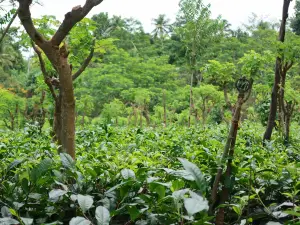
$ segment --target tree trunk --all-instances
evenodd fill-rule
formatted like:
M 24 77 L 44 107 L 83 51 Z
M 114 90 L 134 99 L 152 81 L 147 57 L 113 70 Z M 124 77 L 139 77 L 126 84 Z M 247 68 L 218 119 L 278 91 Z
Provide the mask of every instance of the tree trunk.
M 253 80 L 249 80 L 249 87 L 246 93 L 239 91 L 238 99 L 235 107 L 234 114 L 232 118 L 231 126 L 224 149 L 220 163 L 218 166 L 217 174 L 216 174 L 212 188 L 211 195 L 211 201 L 210 205 L 209 212 L 212 216 L 214 213 L 214 209 L 216 208 L 219 185 L 220 184 L 223 171 L 223 168 L 227 160 L 227 164 L 225 176 L 229 179 L 231 178 L 232 161 L 234 154 L 234 150 L 237 134 L 239 122 L 241 114 L 242 105 L 249 99 L 251 93 L 253 82 Z M 221 207 L 218 211 L 216 218 L 216 225 L 224 225 L 224 217 L 225 215 L 224 208 Z M 230 190 L 225 186 L 225 182 L 223 182 L 223 187 L 221 195 L 221 202 L 220 204 L 224 203 L 228 200 L 229 192 Z
M 134 124 L 136 128 L 138 120 L 138 115 L 137 108 L 134 107 L 134 115 L 135 121 Z
M 140 128 L 142 128 L 143 124 L 143 111 L 144 110 L 140 109 Z
M 68 61 L 69 52 L 67 50 L 66 46 L 63 42 L 74 26 L 80 21 L 96 6 L 100 4 L 103 0 L 86 0 L 84 5 L 73 7 L 71 11 L 66 14 L 64 19 L 55 33 L 48 41 L 35 27 L 31 17 L 30 7 L 32 3 L 32 0 L 19 0 L 18 14 L 21 22 L 32 41 L 33 47 L 38 55 L 42 72 L 44 77 L 45 82 L 48 86 L 56 102 L 56 122 L 61 121 L 61 127 L 57 126 L 55 131 L 61 141 L 62 151 L 68 153 L 75 160 L 75 102 L 73 86 L 73 82 L 86 68 L 89 64 L 93 56 L 94 52 L 95 40 L 89 55 L 76 73 L 72 76 L 72 69 Z M 40 50 L 34 45 L 36 45 L 44 52 L 59 76 L 58 87 L 59 85 L 60 95 L 59 100 L 56 99 L 56 95 L 50 78 L 46 70 L 45 64 L 42 58 Z
M 269 114 L 267 126 L 263 139 L 263 142 L 272 140 L 271 139 L 272 133 L 275 123 L 277 108 L 278 95 L 280 80 L 282 64 L 282 61 L 280 57 L 277 57 L 276 62 L 275 71 L 274 82 L 271 97 L 271 101 Z M 282 19 L 279 34 L 278 40 L 283 43 L 285 39 L 286 28 L 286 24 L 288 17 L 288 13 L 289 7 L 291 0 L 284 0 L 283 6 Z
M 10 129 L 13 131 L 15 128 L 15 118 L 13 114 L 10 110 L 8 110 L 10 115 L 10 124 L 11 122 Z
M 59 77 L 60 84 L 61 104 L 61 131 L 62 151 L 67 153 L 75 159 L 75 102 L 73 84 L 72 75 L 72 71 L 67 59 L 67 56 L 63 53 L 67 52 L 65 45 L 61 47 L 59 55 L 59 63 L 57 66 Z
M 57 141 L 58 145 L 62 145 L 62 140 L 61 133 L 62 127 L 61 107 L 62 95 L 61 97 L 60 93 L 55 101 L 55 106 L 53 120 L 53 126 L 54 136 L 53 140 L 56 141 Z
M 164 127 L 168 126 L 167 125 L 167 118 L 166 103 L 166 94 L 164 89 L 163 94 L 163 103 L 164 117 Z
M 85 123 L 85 110 L 83 111 L 82 120 L 82 127 L 84 127 Z
M 203 103 L 202 108 L 202 122 L 203 128 L 205 126 L 206 122 L 206 108 L 205 99 L 203 99 L 202 105 Z
M 291 119 L 293 114 L 295 103 L 290 102 L 286 102 L 285 117 L 284 126 L 285 124 L 284 131 L 284 143 L 286 146 L 289 145 L 290 129 Z
M 234 151 L 236 140 L 239 123 L 241 115 L 241 112 L 242 106 L 244 102 L 244 96 L 240 95 L 235 112 L 234 119 L 232 120 L 232 124 L 233 130 L 231 134 L 231 140 L 230 149 L 228 154 L 227 169 L 226 167 L 225 177 L 229 180 L 231 180 L 232 168 L 232 160 L 234 156 Z M 221 195 L 220 198 L 220 204 L 225 204 L 227 200 L 228 201 L 230 193 L 230 187 L 227 186 L 224 181 Z M 218 211 L 216 218 L 216 225 L 223 225 L 224 223 L 225 214 L 225 210 L 222 206 Z
M 188 127 L 192 126 L 191 125 L 191 118 L 193 110 L 193 103 L 194 105 L 193 100 L 193 73 L 191 77 L 190 92 L 190 105 L 189 114 L 188 123 Z
M 19 105 L 20 104 L 16 103 L 15 114 L 15 118 L 16 118 L 15 122 L 15 126 L 18 128 L 19 128 Z
M 287 115 L 285 123 L 284 136 L 284 144 L 287 145 L 289 144 L 290 128 L 291 119 L 291 115 Z
M 223 86 L 224 97 L 227 108 L 231 111 L 233 111 L 232 108 L 233 108 L 228 96 L 228 91 L 225 83 Z

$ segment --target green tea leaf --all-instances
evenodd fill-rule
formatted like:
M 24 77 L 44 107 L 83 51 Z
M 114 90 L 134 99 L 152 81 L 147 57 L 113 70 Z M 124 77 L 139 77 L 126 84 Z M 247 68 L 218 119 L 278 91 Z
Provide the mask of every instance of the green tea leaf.
M 90 209 L 93 204 L 93 198 L 90 196 L 84 196 L 79 194 L 78 197 L 78 202 L 80 207 L 84 213 Z
M 60 153 L 60 156 L 62 164 L 65 168 L 71 169 L 75 167 L 75 162 L 71 156 L 69 154 L 65 153 Z
M 204 191 L 206 187 L 206 182 L 204 177 L 202 173 L 198 167 L 194 164 L 185 159 L 181 158 L 178 158 L 181 163 L 185 169 L 187 171 L 192 175 L 195 180 L 196 183 L 198 187 L 201 191 Z
M 65 195 L 65 194 L 68 192 L 60 189 L 53 189 L 55 190 L 51 190 L 49 194 L 49 198 L 52 199 L 56 199 L 61 196 Z
M 72 218 L 69 224 L 70 225 L 87 225 L 91 224 L 91 221 L 88 220 L 83 217 L 75 217 L 73 218 Z
M 135 179 L 135 175 L 134 171 L 133 171 L 129 169 L 123 169 L 122 171 L 121 169 L 121 174 L 123 178 L 127 180 L 130 179 Z
M 100 206 L 99 205 L 96 209 L 95 215 L 98 223 L 98 225 L 109 225 L 110 219 L 110 214 L 108 210 L 104 207 Z

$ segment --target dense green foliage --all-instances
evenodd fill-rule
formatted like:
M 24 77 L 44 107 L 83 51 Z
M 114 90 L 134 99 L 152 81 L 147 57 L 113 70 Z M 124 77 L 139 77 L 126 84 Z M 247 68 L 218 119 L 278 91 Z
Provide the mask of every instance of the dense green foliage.
M 224 208 L 226 212 L 225 224 L 264 224 L 270 221 L 288 224 L 300 224 L 300 155 L 299 131 L 300 115 L 300 76 L 299 71 L 300 35 L 300 2 L 296 1 L 295 14 L 288 26 L 284 43 L 277 41 L 279 24 L 268 21 L 264 21 L 253 15 L 245 26 L 234 30 L 228 22 L 221 17 L 213 18 L 209 6 L 200 0 L 181 0 L 178 14 L 173 24 L 164 14 L 153 19 L 153 31 L 148 33 L 140 22 L 135 19 L 101 13 L 82 20 L 70 31 L 63 44 L 70 51 L 68 57 L 73 72 L 78 71 L 94 44 L 93 58 L 82 74 L 74 82 L 76 105 L 76 162 L 69 154 L 60 153 L 60 148 L 54 140 L 55 106 L 52 92 L 59 94 L 59 87 L 54 85 L 60 76 L 43 52 L 46 72 L 51 76 L 53 91 L 46 85 L 40 66 L 38 56 L 33 54 L 30 38 L 21 27 L 11 27 L 0 45 L 0 224 L 63 224 L 136 225 L 213 224 L 217 210 Z M 238 132 L 234 156 L 224 159 L 233 162 L 230 177 L 223 173 L 218 193 L 225 187 L 230 190 L 228 201 L 224 204 L 217 203 L 217 209 L 210 209 L 212 188 L 218 169 L 223 166 L 222 154 L 228 135 L 238 96 L 236 81 L 242 77 L 254 80 L 251 95 L 242 109 L 241 121 L 235 121 Z M 276 57 L 282 61 L 282 65 L 289 67 L 285 78 L 280 84 L 280 97 L 275 129 L 271 142 L 262 143 L 262 137 L 268 120 Z M 60 23 L 54 16 L 47 15 L 33 19 L 34 25 L 45 38 L 53 36 Z M 6 12 L 0 6 L 0 36 L 15 13 L 16 9 Z
M 70 59 L 75 72 L 87 55 L 94 35 L 97 41 L 95 52 L 92 63 L 75 83 L 75 89 L 78 124 L 83 124 L 147 125 L 156 126 L 164 123 L 163 107 L 167 108 L 165 114 L 167 124 L 174 123 L 187 125 L 189 106 L 189 86 L 192 80 L 195 85 L 199 82 L 206 85 L 214 85 L 219 97 L 215 104 L 209 103 L 206 110 L 214 112 L 218 115 L 209 114 L 209 118 L 202 119 L 201 107 L 194 107 L 192 114 L 192 125 L 200 121 L 217 123 L 228 120 L 231 108 L 234 104 L 236 92 L 234 88 L 234 82 L 243 75 L 254 78 L 256 89 L 251 98 L 252 105 L 257 109 L 262 109 L 265 103 L 269 101 L 273 79 L 275 57 L 282 48 L 287 62 L 295 61 L 293 66 L 288 75 L 294 90 L 299 90 L 297 67 L 298 50 L 300 45 L 299 37 L 288 30 L 286 44 L 277 44 L 277 25 L 267 21 L 261 21 L 255 15 L 244 29 L 230 30 L 230 24 L 220 18 L 212 19 L 210 15 L 210 8 L 199 1 L 185 1 L 181 2 L 181 9 L 174 24 L 170 24 L 166 16 L 162 15 L 152 21 L 155 28 L 151 34 L 144 31 L 141 23 L 135 20 L 115 16 L 111 17 L 105 13 L 96 14 L 90 19 L 84 19 L 72 30 L 66 41 L 70 48 Z M 46 118 L 53 118 L 53 108 L 51 96 L 47 87 L 43 82 L 37 59 L 35 55 L 26 62 L 20 58 L 21 50 L 29 50 L 31 46 L 27 36 L 13 27 L 0 45 L 3 52 L 0 56 L 1 80 L 1 88 L 8 89 L 22 98 L 27 106 L 21 111 L 20 115 L 33 121 L 43 113 L 32 113 L 38 110 L 44 110 Z M 47 37 L 53 34 L 59 23 L 54 16 L 44 16 L 33 21 L 43 35 Z M 256 121 L 265 121 L 265 115 L 255 109 L 254 116 Z M 54 77 L 58 76 L 47 60 L 46 65 L 47 71 Z M 109 110 L 108 105 L 119 103 L 122 111 Z M 0 127 L 5 128 L 4 120 L 8 118 L 1 118 Z M 44 100 L 40 102 L 43 91 L 47 92 Z M 294 99 L 295 105 L 298 109 L 298 101 Z M 195 103 L 201 100 L 194 96 Z M 25 124 L 19 123 L 20 128 Z M 192 10 L 194 3 L 196 8 Z M 38 102 L 40 108 L 36 108 Z M 31 99 L 36 96 L 36 100 Z
M 203 224 L 210 219 L 205 211 L 210 194 L 210 184 L 217 170 L 217 160 L 221 154 L 226 136 L 227 126 L 214 126 L 204 130 L 198 127 L 191 129 L 176 127 L 161 129 L 124 129 L 107 127 L 94 127 L 77 132 L 77 159 L 76 163 L 67 155 L 57 155 L 56 150 L 57 146 L 49 144 L 49 133 L 40 134 L 35 126 L 20 132 L 15 132 L 12 138 L 11 133 L 1 134 L 0 150 L 1 162 L 0 205 L 5 213 L 1 216 L 13 214 L 18 221 L 26 221 L 34 218 L 36 223 L 46 224 L 64 222 L 82 220 L 98 221 L 97 212 L 103 206 L 109 210 L 111 224 L 125 224 L 131 222 L 137 224 L 180 224 L 182 220 L 186 224 Z M 231 187 L 231 203 L 225 207 L 230 209 L 226 221 L 233 223 L 239 221 L 247 211 L 253 221 L 287 221 L 292 219 L 292 215 L 300 216 L 298 211 L 291 211 L 291 202 L 297 203 L 300 189 L 299 176 L 299 153 L 300 145 L 296 142 L 288 148 L 284 147 L 279 138 L 265 148 L 261 147 L 260 131 L 264 128 L 245 122 L 239 132 L 236 148 L 233 177 L 225 183 Z M 103 221 L 97 224 L 108 224 Z

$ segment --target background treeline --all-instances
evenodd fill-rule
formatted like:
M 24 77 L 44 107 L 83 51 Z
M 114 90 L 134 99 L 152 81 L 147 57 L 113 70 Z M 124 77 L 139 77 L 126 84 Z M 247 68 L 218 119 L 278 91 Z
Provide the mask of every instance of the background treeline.
M 229 122 L 236 99 L 235 81 L 242 76 L 254 78 L 254 89 L 246 111 L 242 114 L 244 119 L 261 122 L 265 126 L 268 118 L 270 100 L 273 83 L 275 59 L 280 49 L 284 51 L 285 59 L 293 62 L 292 68 L 288 72 L 286 81 L 284 101 L 293 104 L 293 122 L 298 123 L 300 79 L 298 61 L 300 46 L 299 4 L 296 4 L 296 15 L 289 23 L 285 45 L 277 41 L 279 25 L 263 20 L 254 15 L 243 28 L 233 29 L 227 21 L 221 18 L 213 19 L 210 14 L 210 9 L 199 1 L 182 1 L 176 20 L 172 25 L 164 14 L 153 20 L 154 30 L 150 33 L 145 32 L 141 23 L 133 18 L 123 18 L 103 13 L 95 15 L 90 19 L 85 18 L 73 29 L 65 42 L 70 47 L 70 57 L 73 68 L 78 68 L 90 50 L 91 43 L 96 39 L 96 44 L 94 56 L 89 66 L 75 82 L 76 108 L 76 124 L 84 126 L 90 124 L 112 124 L 118 126 L 158 126 L 172 124 L 186 125 Z M 0 125 L 2 129 L 21 129 L 27 122 L 39 123 L 40 128 L 53 125 L 53 100 L 41 74 L 38 58 L 33 53 L 29 38 L 17 27 L 12 27 L 4 38 L 0 47 L 0 94 L 1 98 L 0 113 Z M 44 16 L 33 21 L 40 31 L 45 37 L 50 37 L 59 24 L 54 16 Z M 2 32 L 14 12 L 13 10 L 5 14 L 2 10 Z M 57 74 L 47 60 L 46 70 L 55 81 Z M 21 54 L 30 51 L 33 56 L 25 60 Z M 188 8 L 194 4 L 195 11 Z

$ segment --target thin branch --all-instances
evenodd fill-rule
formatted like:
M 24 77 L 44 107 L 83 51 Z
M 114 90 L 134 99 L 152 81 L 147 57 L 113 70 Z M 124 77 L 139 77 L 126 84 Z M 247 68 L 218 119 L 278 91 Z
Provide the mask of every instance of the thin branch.
M 51 83 L 51 79 L 48 74 L 46 70 L 45 63 L 42 57 L 42 53 L 38 48 L 32 41 L 31 43 L 33 48 L 37 55 L 39 60 L 40 66 L 44 79 L 44 81 L 47 85 L 51 93 L 51 94 L 55 101 L 57 100 L 57 97 L 52 84 Z
M 249 89 L 248 92 L 244 98 L 243 102 L 244 104 L 247 100 L 248 102 L 248 100 L 250 97 L 252 92 L 253 80 L 254 79 L 250 79 Z
M 18 14 L 18 10 L 17 10 L 11 19 L 9 23 L 5 29 L 0 39 L 0 44 L 1 44 L 3 40 L 10 28 L 12 24 L 16 18 Z
M 289 65 L 288 63 L 286 67 L 286 71 L 290 71 L 288 70 L 293 66 L 294 62 L 293 61 L 289 63 Z
M 59 46 L 64 39 L 69 33 L 71 29 L 89 13 L 92 8 L 100 4 L 103 0 L 86 0 L 86 2 L 82 8 L 80 5 L 78 6 L 73 7 L 71 11 L 66 14 L 64 19 L 57 31 L 52 38 L 51 41 L 54 46 Z
M 89 64 L 94 54 L 95 44 L 95 38 L 93 41 L 92 47 L 90 53 L 83 63 L 79 69 L 72 77 L 73 81 L 77 79 L 87 67 Z
M 32 4 L 32 0 L 18 0 L 19 4 L 18 15 L 23 26 L 30 37 L 39 47 L 46 41 L 42 35 L 37 31 L 33 23 L 31 16 L 30 9 L 30 5 Z

